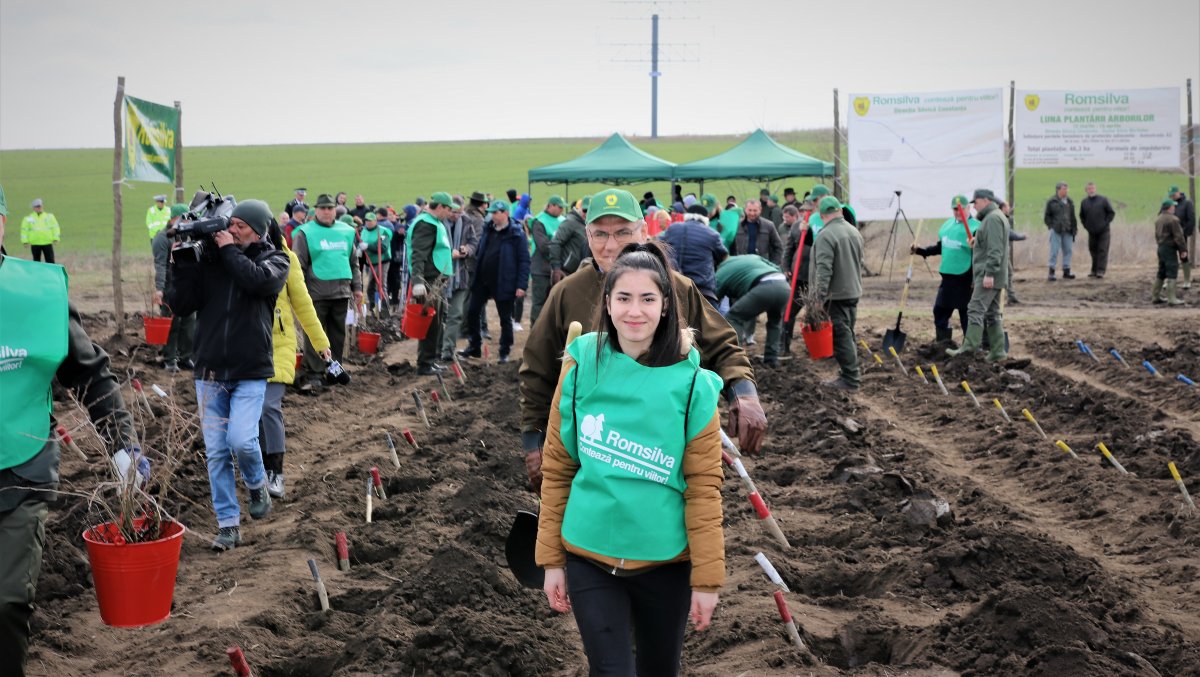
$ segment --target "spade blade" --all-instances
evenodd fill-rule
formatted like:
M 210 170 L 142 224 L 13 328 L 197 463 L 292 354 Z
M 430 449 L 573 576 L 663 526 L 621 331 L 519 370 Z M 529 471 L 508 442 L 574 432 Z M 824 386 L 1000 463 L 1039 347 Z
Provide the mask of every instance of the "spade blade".
M 525 587 L 542 590 L 544 582 L 544 570 L 536 564 L 535 553 L 538 525 L 538 515 L 527 511 L 518 511 L 514 519 L 506 541 L 505 552 L 508 565 L 516 579 Z
M 902 352 L 906 344 L 907 334 L 900 330 L 895 328 L 886 330 L 883 340 L 883 352 L 887 352 L 890 347 L 894 347 L 897 353 Z

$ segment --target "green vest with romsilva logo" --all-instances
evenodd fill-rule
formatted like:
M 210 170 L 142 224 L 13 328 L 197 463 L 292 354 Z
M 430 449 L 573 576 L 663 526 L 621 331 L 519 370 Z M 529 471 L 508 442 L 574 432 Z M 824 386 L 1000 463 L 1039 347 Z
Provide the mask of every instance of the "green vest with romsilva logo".
M 420 222 L 428 223 L 436 228 L 436 235 L 432 258 L 435 266 L 442 275 L 449 276 L 454 274 L 450 240 L 448 230 L 444 223 L 423 211 L 409 228 L 409 232 L 405 242 L 408 270 L 411 274 L 413 230 Z
M 546 231 L 548 240 L 552 240 L 565 217 L 555 217 L 550 215 L 546 212 L 542 211 L 534 219 L 541 222 Z M 531 256 L 536 250 L 536 240 L 531 236 L 529 239 L 529 245 Z
M 355 240 L 355 228 L 340 222 L 335 222 L 330 226 L 324 226 L 314 221 L 301 226 L 298 231 L 304 234 L 311 262 L 313 274 L 317 279 L 329 281 L 338 280 L 347 280 L 352 278 L 350 259 Z
M 51 382 L 67 354 L 69 318 L 66 273 L 62 266 L 4 257 L 0 265 L 0 349 L 0 469 L 18 466 L 37 455 L 45 445 L 50 434 L 50 413 L 52 409 Z
M 962 274 L 967 272 L 971 269 L 972 261 L 972 252 L 962 222 L 955 218 L 950 218 L 943 223 L 939 231 L 939 237 L 941 244 L 941 261 L 938 272 L 945 274 Z M 968 218 L 968 224 L 973 237 L 981 223 L 973 218 Z
M 685 519 L 683 460 L 686 444 L 709 424 L 716 409 L 722 381 L 715 373 L 701 368 L 698 350 L 690 349 L 686 359 L 667 367 L 647 367 L 615 349 L 605 340 L 598 360 L 595 346 L 602 335 L 590 332 L 574 341 L 567 350 L 576 363 L 565 377 L 560 402 L 562 440 L 568 453 L 580 464 L 572 484 L 562 526 L 562 537 L 572 545 L 609 557 L 663 562 L 677 556 L 688 546 Z

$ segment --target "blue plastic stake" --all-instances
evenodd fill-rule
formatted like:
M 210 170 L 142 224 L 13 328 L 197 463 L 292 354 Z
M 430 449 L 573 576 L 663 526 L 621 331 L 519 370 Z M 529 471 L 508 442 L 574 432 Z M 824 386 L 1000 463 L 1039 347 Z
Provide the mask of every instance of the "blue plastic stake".
M 1154 376 L 1162 379 L 1162 376 L 1154 366 L 1148 361 L 1143 361 L 1142 366 Z
M 1118 349 L 1112 348 L 1109 352 L 1119 363 L 1128 368 L 1129 366 L 1128 364 L 1117 350 Z
M 1087 355 L 1097 363 L 1101 362 L 1095 355 L 1087 344 L 1083 342 L 1082 346 L 1085 353 Z
M 1176 378 L 1179 381 L 1187 385 L 1192 386 L 1196 385 L 1195 381 L 1182 374 L 1178 374 Z

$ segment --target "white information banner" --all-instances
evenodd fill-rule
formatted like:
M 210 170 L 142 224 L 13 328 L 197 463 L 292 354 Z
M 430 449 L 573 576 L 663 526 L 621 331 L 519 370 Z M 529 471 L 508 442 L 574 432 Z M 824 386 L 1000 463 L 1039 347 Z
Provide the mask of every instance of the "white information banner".
M 995 89 L 946 92 L 894 94 L 851 94 L 847 128 L 851 204 L 860 220 L 891 220 L 900 205 L 909 219 L 950 217 L 952 197 L 961 194 L 968 197 L 977 188 L 989 188 L 1002 199 L 1005 189 L 1003 90 Z
M 1015 105 L 1015 161 L 1017 167 L 1117 167 L 1178 168 L 1180 164 L 1180 88 L 1157 88 L 1128 90 L 1018 90 Z

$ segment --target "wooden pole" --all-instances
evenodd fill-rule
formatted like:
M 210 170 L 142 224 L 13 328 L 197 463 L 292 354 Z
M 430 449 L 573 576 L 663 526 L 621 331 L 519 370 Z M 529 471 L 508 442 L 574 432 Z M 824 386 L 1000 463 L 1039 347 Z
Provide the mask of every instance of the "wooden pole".
M 116 336 L 124 335 L 125 322 L 121 273 L 122 211 L 121 183 L 122 179 L 122 132 L 121 117 L 124 93 L 125 78 L 119 75 L 114 106 L 114 140 L 113 179 L 114 220 L 112 256 L 111 264 L 114 299 L 114 311 L 116 323 Z
M 1010 103 L 1008 121 L 1008 147 L 1006 155 L 1007 173 L 1007 200 L 1010 206 L 1015 204 L 1015 148 L 1014 125 L 1015 93 L 1015 81 L 1010 81 Z
M 843 193 L 841 179 L 841 145 L 840 140 L 839 99 L 838 88 L 833 88 L 833 108 L 834 118 L 833 141 L 834 167 L 834 195 L 838 200 L 842 199 Z
M 1195 126 L 1193 122 L 1193 104 L 1192 79 L 1188 77 L 1187 81 L 1188 137 L 1189 154 L 1188 165 L 1188 174 L 1189 192 L 1188 194 L 1195 204 L 1196 198 L 1196 175 L 1195 164 L 1196 156 L 1195 133 Z
M 182 125 L 182 117 L 181 102 L 176 100 L 173 105 L 178 112 L 179 119 L 175 137 L 175 203 L 182 203 L 184 200 L 184 175 L 182 154 L 183 150 L 183 146 L 181 137 Z

